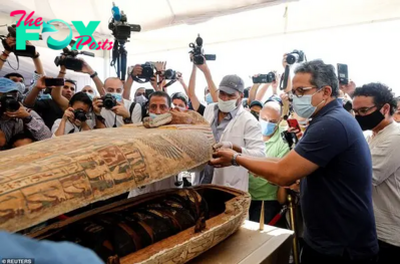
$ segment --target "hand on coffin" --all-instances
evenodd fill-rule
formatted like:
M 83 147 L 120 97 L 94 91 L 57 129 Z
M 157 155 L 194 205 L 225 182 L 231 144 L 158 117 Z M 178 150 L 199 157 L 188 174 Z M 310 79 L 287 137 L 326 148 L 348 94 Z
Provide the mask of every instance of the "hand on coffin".
M 232 166 L 233 155 L 237 153 L 234 150 L 225 148 L 221 148 L 217 150 L 216 150 L 213 155 L 213 158 L 210 160 L 209 165 L 213 166 L 216 168 L 220 168 L 225 167 Z
M 213 147 L 214 151 L 215 151 L 222 148 L 233 149 L 233 145 L 232 142 L 227 141 L 223 141 L 221 142 L 220 142 L 214 145 Z

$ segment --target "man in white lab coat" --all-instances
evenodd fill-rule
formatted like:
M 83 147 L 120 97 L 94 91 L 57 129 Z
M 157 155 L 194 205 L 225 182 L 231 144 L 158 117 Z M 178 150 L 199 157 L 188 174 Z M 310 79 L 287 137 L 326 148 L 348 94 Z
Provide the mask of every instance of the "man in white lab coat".
M 226 148 L 230 148 L 238 152 L 246 155 L 264 157 L 264 144 L 262 140 L 262 136 L 260 124 L 250 112 L 245 111 L 241 103 L 243 98 L 244 88 L 244 82 L 238 75 L 229 75 L 224 77 L 219 86 L 218 93 L 218 103 L 211 104 L 207 106 L 204 112 L 205 119 L 210 123 L 216 142 Z M 195 184 L 206 184 L 210 183 L 239 189 L 247 192 L 249 178 L 247 170 L 239 166 L 222 168 L 214 168 L 207 165 L 204 170 L 196 175 Z

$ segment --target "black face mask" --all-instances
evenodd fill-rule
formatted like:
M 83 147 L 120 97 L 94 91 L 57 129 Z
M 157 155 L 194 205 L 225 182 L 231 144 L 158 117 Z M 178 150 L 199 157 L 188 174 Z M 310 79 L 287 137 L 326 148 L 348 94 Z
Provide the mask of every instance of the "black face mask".
M 367 130 L 371 130 L 381 123 L 385 118 L 385 117 L 380 111 L 380 109 L 379 109 L 374 112 L 368 115 L 364 116 L 356 115 L 356 119 L 360 125 L 363 131 Z

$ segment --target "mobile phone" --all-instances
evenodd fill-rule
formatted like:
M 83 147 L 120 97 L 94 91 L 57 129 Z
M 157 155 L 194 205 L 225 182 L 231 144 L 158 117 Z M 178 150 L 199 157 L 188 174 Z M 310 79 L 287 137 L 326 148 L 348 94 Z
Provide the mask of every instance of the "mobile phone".
M 46 87 L 57 86 L 63 86 L 64 84 L 64 79 L 62 78 L 45 78 L 45 85 Z
M 298 119 L 288 119 L 287 121 L 290 128 L 293 128 L 297 130 L 301 131 L 301 129 L 299 124 L 297 120 Z
M 337 66 L 337 71 L 339 80 L 339 84 L 342 85 L 347 85 L 349 81 L 348 70 L 348 65 L 346 64 L 342 64 L 338 63 Z
M 15 46 L 13 51 L 15 55 L 23 57 L 29 57 L 33 58 L 34 57 L 36 53 L 36 49 L 35 46 L 30 45 L 26 45 L 26 49 L 24 50 L 16 50 L 16 48 Z

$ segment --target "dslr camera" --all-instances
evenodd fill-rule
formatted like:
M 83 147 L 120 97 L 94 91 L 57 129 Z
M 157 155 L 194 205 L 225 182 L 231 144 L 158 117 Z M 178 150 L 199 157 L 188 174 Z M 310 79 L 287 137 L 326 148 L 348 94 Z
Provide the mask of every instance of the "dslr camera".
M 144 83 L 145 82 L 151 81 L 150 80 L 153 76 L 154 78 L 154 74 L 156 70 L 154 64 L 150 62 L 145 62 L 147 63 L 141 64 L 142 70 L 142 74 L 136 77 L 140 79 L 145 79 Z
M 276 80 L 276 76 L 274 72 L 270 72 L 267 74 L 260 74 L 257 76 L 253 76 L 252 79 L 254 84 L 261 83 L 271 83 L 275 81 Z
M 107 94 L 105 95 L 101 98 L 103 102 L 103 106 L 108 110 L 110 110 L 117 105 L 117 99 L 111 94 Z
M 166 80 L 176 80 L 177 78 L 176 71 L 172 70 L 173 69 L 167 69 L 169 70 L 165 70 L 163 74 L 163 75 Z
M 80 60 L 76 58 L 78 56 L 77 55 L 81 54 L 89 56 L 94 57 L 94 53 L 85 51 L 71 50 L 69 50 L 66 46 L 63 50 L 63 54 L 62 52 L 61 55 L 56 57 L 54 62 L 56 66 L 60 66 L 61 65 L 68 69 L 76 71 L 81 71 L 83 66 L 83 61 Z M 72 41 L 72 46 L 75 41 Z
M 81 109 L 78 109 L 74 111 L 74 117 L 77 121 L 78 120 L 82 122 L 85 122 L 87 119 L 86 113 Z
M 0 98 L 0 112 L 15 112 L 19 110 L 20 106 L 20 104 L 18 100 L 11 94 L 3 94 Z
M 108 26 L 116 40 L 125 41 L 131 36 L 131 32 L 139 32 L 141 31 L 141 27 L 140 25 L 132 24 L 128 24 L 127 21 L 127 17 L 125 13 L 121 10 L 120 12 L 118 5 L 117 7 L 113 1 L 112 13 L 113 17 L 113 18 L 111 22 L 110 22 Z
M 204 64 L 204 59 L 207 60 L 216 60 L 216 55 L 214 54 L 204 54 L 203 45 L 203 39 L 202 39 L 199 34 L 195 41 L 196 43 L 197 44 L 191 43 L 190 42 L 189 47 L 193 49 L 189 53 L 193 54 L 193 58 L 192 60 L 196 65 L 200 65 Z
M 292 65 L 296 63 L 300 63 L 304 61 L 305 59 L 305 55 L 303 51 L 298 50 L 294 50 L 294 51 L 288 54 L 287 53 L 286 62 L 290 65 Z

